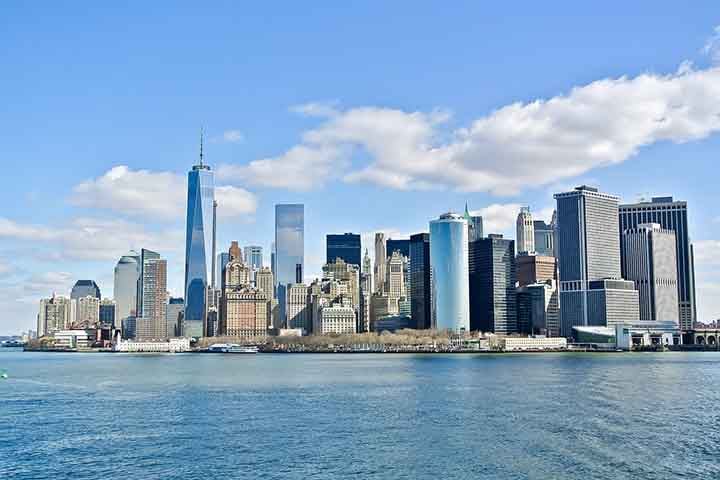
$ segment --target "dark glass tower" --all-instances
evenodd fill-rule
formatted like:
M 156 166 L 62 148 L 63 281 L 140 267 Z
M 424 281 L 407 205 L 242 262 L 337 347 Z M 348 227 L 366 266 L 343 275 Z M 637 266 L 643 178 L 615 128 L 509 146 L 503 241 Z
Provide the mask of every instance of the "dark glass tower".
M 184 336 L 199 337 L 203 336 L 207 312 L 207 290 L 212 274 L 213 209 L 214 199 L 214 178 L 209 166 L 203 164 L 202 145 L 201 141 L 200 160 L 198 165 L 193 166 L 188 176 L 185 266 L 185 299 Z
M 71 291 L 71 299 L 75 300 L 81 298 L 85 297 L 90 296 L 100 299 L 101 297 L 101 293 L 99 288 L 95 281 L 91 280 L 78 280 L 73 287 Z
M 344 234 L 328 234 L 326 237 L 326 263 L 333 263 L 338 258 L 342 258 L 347 264 L 361 265 L 361 239 L 360 234 L 346 233 Z
M 627 230 L 637 228 L 639 224 L 654 223 L 660 224 L 663 229 L 675 232 L 676 240 L 676 251 L 678 294 L 680 321 L 680 329 L 685 330 L 691 330 L 696 320 L 694 265 L 693 255 L 688 226 L 687 202 L 683 201 L 676 201 L 671 197 L 655 197 L 649 202 L 644 202 L 633 204 L 620 205 L 619 212 L 620 236 Z M 624 265 L 625 252 L 623 247 L 621 253 Z
M 472 331 L 494 332 L 500 334 L 517 333 L 516 280 L 515 245 L 513 240 L 504 239 L 500 236 L 491 234 L 486 237 L 469 243 L 470 316 L 470 327 Z
M 416 329 L 430 329 L 432 325 L 431 310 L 431 285 L 430 252 L 430 237 L 428 233 L 419 233 L 411 236 L 409 248 L 410 269 L 409 280 L 410 285 L 411 317 Z
M 410 258 L 410 239 L 401 239 L 397 240 L 391 239 L 387 239 L 386 244 L 386 248 L 387 256 L 389 259 L 394 251 L 398 251 L 404 256 Z

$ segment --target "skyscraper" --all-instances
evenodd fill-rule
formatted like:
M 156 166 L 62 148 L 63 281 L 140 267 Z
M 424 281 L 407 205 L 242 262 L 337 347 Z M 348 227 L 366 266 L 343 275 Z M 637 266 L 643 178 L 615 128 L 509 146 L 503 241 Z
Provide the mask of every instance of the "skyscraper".
M 141 279 L 141 295 L 142 303 L 140 311 L 143 312 L 136 319 L 136 338 L 159 339 L 168 338 L 167 323 L 167 263 L 164 259 L 153 257 L 143 260 L 143 271 Z
M 433 326 L 438 329 L 458 331 L 470 329 L 469 299 L 468 246 L 468 227 L 467 222 L 462 216 L 451 213 L 447 213 L 430 222 L 430 257 L 432 288 L 432 310 Z
M 361 238 L 359 234 L 347 233 L 342 234 L 328 234 L 326 237 L 326 263 L 330 263 L 335 262 L 336 258 L 340 258 L 349 264 L 353 264 L 359 266 L 361 265 Z
M 199 163 L 188 172 L 187 214 L 186 223 L 185 274 L 185 298 L 184 335 L 194 337 L 202 337 L 204 333 L 207 311 L 207 293 L 212 274 L 213 231 L 214 177 L 209 166 L 203 163 L 202 136 L 201 137 Z
M 263 251 L 261 246 L 244 246 L 244 252 L 245 262 L 255 271 L 260 270 L 263 266 Z
M 482 216 L 472 216 L 469 211 L 467 202 L 465 205 L 464 217 L 468 223 L 468 238 L 470 242 L 477 240 L 484 237 L 483 219 Z
M 656 223 L 640 224 L 637 228 L 625 230 L 622 237 L 623 271 L 626 278 L 634 282 L 639 293 L 640 307 L 640 320 L 649 321 L 672 321 L 679 324 L 679 312 L 675 232 L 663 229 Z
M 311 318 L 308 306 L 308 287 L 303 283 L 293 283 L 287 285 L 287 303 L 286 307 L 287 317 L 287 328 L 301 328 L 306 332 L 310 332 L 312 328 L 311 323 Z
M 117 315 L 117 305 L 115 301 L 111 299 L 101 299 L 99 307 L 99 323 L 104 326 L 108 326 L 111 328 L 120 328 L 120 326 Z
M 140 271 L 139 261 L 141 256 L 135 251 L 131 251 L 127 254 L 122 256 L 119 260 L 114 270 L 114 281 L 113 294 L 116 305 L 116 328 L 121 328 L 122 321 L 131 316 L 136 316 L 137 300 L 137 288 Z
M 386 268 L 386 260 L 387 254 L 384 233 L 378 232 L 375 236 L 375 247 L 374 270 L 374 280 L 375 284 L 374 286 L 375 292 L 382 292 L 385 290 Z
M 618 210 L 618 197 L 603 193 L 594 188 L 582 185 L 570 192 L 554 194 L 557 204 L 557 250 L 560 272 L 561 335 L 571 337 L 573 326 L 606 326 L 610 320 L 605 312 L 612 312 L 613 322 L 624 318 L 630 322 L 638 317 L 637 300 L 632 310 L 632 296 L 637 297 L 637 292 L 627 288 L 627 282 L 621 280 Z
M 394 298 L 406 297 L 406 283 L 407 257 L 402 254 L 400 250 L 394 250 L 388 259 L 387 264 L 387 293 Z
M 532 254 L 528 255 L 520 255 L 516 257 L 517 277 L 520 287 L 537 283 L 543 283 L 555 279 L 556 267 L 556 259 L 552 256 L 545 256 L 537 254 Z
M 680 327 L 683 331 L 692 329 L 697 318 L 696 314 L 695 293 L 694 262 L 688 222 L 688 215 L 687 202 L 674 200 L 673 197 L 653 197 L 650 202 L 643 202 L 619 206 L 619 218 L 622 231 L 635 228 L 644 223 L 657 223 L 664 229 L 675 232 L 676 240 L 676 256 L 678 280 L 678 297 L 680 320 Z
M 182 319 L 184 307 L 184 298 L 170 297 L 168 300 L 167 310 L 166 311 L 167 335 L 174 337 L 180 336 L 182 332 Z
M 470 299 L 470 329 L 474 331 L 491 332 L 499 334 L 511 334 L 517 332 L 516 286 L 515 241 L 505 239 L 500 235 L 491 234 L 487 237 L 469 243 L 469 277 Z
M 217 255 L 216 266 L 216 276 L 218 287 L 222 285 L 225 267 L 229 263 L 230 259 L 230 254 L 227 252 L 222 252 Z
M 403 256 L 409 258 L 410 239 L 392 239 L 388 238 L 386 241 L 386 255 L 388 259 L 396 250 Z
M 161 259 L 159 253 L 143 248 L 141 251 L 139 259 L 139 271 L 138 280 L 136 286 L 136 298 L 135 317 L 142 317 L 144 313 L 143 310 L 144 283 L 145 265 L 149 260 Z
M 551 257 L 554 256 L 554 227 L 542 220 L 534 220 L 533 223 L 535 252 L 539 255 Z
M 517 250 L 518 254 L 531 253 L 535 251 L 534 226 L 532 216 L 529 207 L 522 207 L 517 217 L 516 223 L 517 239 Z
M 99 299 L 101 299 L 100 289 L 94 280 L 78 280 L 72 288 L 70 299 L 75 300 L 89 296 Z
M 431 296 L 430 289 L 431 285 L 430 272 L 430 235 L 427 233 L 421 233 L 410 236 L 410 287 L 411 317 L 416 329 L 427 329 L 431 328 Z
M 277 204 L 275 208 L 275 279 L 281 324 L 287 324 L 288 317 L 286 312 L 287 300 L 287 286 L 294 283 L 303 283 L 304 259 L 304 204 Z

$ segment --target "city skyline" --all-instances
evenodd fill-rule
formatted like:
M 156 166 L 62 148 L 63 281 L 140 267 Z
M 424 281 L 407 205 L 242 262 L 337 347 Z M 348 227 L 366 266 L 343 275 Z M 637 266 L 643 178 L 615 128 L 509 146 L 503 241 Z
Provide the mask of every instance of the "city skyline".
M 76 279 L 96 279 L 105 297 L 112 297 L 113 267 L 128 250 L 146 248 L 161 253 L 168 263 L 168 287 L 172 295 L 183 298 L 185 175 L 197 157 L 197 131 L 203 123 L 207 130 L 206 160 L 217 174 L 218 252 L 225 251 L 231 240 L 263 247 L 268 265 L 273 234 L 273 205 L 287 202 L 305 204 L 305 282 L 319 276 L 325 257 L 325 234 L 343 232 L 362 234 L 362 249 L 374 254 L 372 235 L 384 230 L 386 239 L 408 239 L 409 235 L 428 231 L 428 221 L 450 209 L 461 213 L 466 202 L 483 216 L 485 234 L 500 233 L 513 240 L 519 206 L 531 205 L 534 220 L 550 221 L 553 194 L 587 182 L 621 198 L 620 204 L 635 203 L 640 197 L 671 195 L 688 203 L 691 240 L 695 249 L 698 319 L 706 322 L 720 317 L 720 277 L 714 249 L 720 246 L 720 217 L 713 207 L 714 186 L 705 179 L 719 151 L 718 126 L 690 102 L 692 130 L 652 127 L 646 137 L 632 135 L 631 144 L 618 145 L 616 135 L 589 122 L 587 143 L 613 150 L 599 162 L 579 165 L 572 176 L 560 171 L 539 148 L 539 176 L 529 181 L 516 171 L 514 180 L 473 186 L 441 175 L 436 186 L 405 164 L 387 165 L 383 144 L 406 127 L 418 128 L 418 135 L 391 145 L 422 159 L 429 153 L 417 147 L 428 138 L 447 136 L 480 120 L 496 125 L 501 115 L 532 114 L 536 108 L 560 121 L 565 116 L 533 101 L 554 99 L 569 110 L 592 88 L 612 113 L 626 115 L 611 99 L 622 92 L 628 102 L 651 102 L 672 105 L 677 99 L 670 90 L 717 82 L 713 15 L 685 14 L 685 26 L 670 30 L 663 19 L 640 39 L 623 19 L 617 26 L 617 39 L 607 46 L 590 38 L 579 39 L 578 52 L 561 48 L 552 68 L 529 81 L 508 82 L 519 72 L 534 69 L 530 58 L 483 74 L 483 64 L 521 51 L 522 42 L 531 39 L 540 48 L 550 49 L 560 37 L 536 39 L 537 29 L 524 22 L 516 41 L 468 67 L 474 75 L 464 75 L 451 66 L 465 65 L 457 53 L 446 60 L 448 75 L 434 85 L 423 82 L 401 93 L 421 67 L 420 59 L 410 55 L 402 73 L 394 68 L 385 79 L 389 91 L 330 75 L 340 88 L 325 82 L 311 88 L 312 77 L 304 76 L 296 93 L 268 102 L 268 92 L 260 92 L 255 102 L 239 94 L 220 103 L 208 90 L 221 80 L 188 79 L 149 108 L 161 111 L 181 94 L 198 96 L 184 103 L 181 116 L 175 106 L 160 117 L 129 95 L 125 109 L 117 106 L 117 124 L 112 128 L 102 121 L 113 113 L 92 109 L 113 95 L 88 88 L 99 78 L 91 73 L 79 83 L 87 90 L 88 102 L 71 85 L 83 73 L 54 72 L 59 87 L 53 88 L 38 78 L 25 85 L 3 79 L 14 93 L 4 125 L 6 157 L 22 167 L 7 169 L 8 189 L 0 193 L 6 207 L 0 215 L 0 309 L 0 335 L 34 327 L 38 298 L 68 294 Z M 240 72 L 224 65 L 213 47 L 222 47 L 219 37 L 210 35 L 200 43 L 211 77 L 243 78 L 249 88 L 257 88 L 269 75 L 238 76 Z M 133 84 L 144 100 L 174 71 L 162 74 L 150 67 L 148 80 Z M 458 46 L 461 38 L 479 46 L 489 33 L 460 31 L 460 38 L 441 39 L 435 53 Z M 46 142 L 27 142 L 33 119 L 46 117 L 53 128 L 45 128 Z M 339 153 L 352 144 L 370 156 L 349 170 Z M 526 163 L 515 151 L 481 138 L 518 169 Z M 578 61 L 588 50 L 611 59 L 587 69 Z M 80 114 L 59 120 L 68 107 L 63 101 L 46 97 L 66 93 Z M 12 27 L 0 35 L 9 44 L 20 47 L 20 34 Z M 613 49 L 631 37 L 635 47 L 621 56 Z M 43 105 L 27 106 L 31 94 L 45 91 Z M 385 131 L 362 132 L 364 122 L 385 126 Z M 97 48 L 85 45 L 78 50 L 80 62 Z M 102 79 L 116 72 L 114 66 L 98 66 Z M 282 169 L 281 159 L 303 167 L 300 171 Z M 682 161 L 684 178 L 667 172 Z M 119 53 L 131 55 L 138 45 L 119 46 Z M 177 55 L 170 46 L 155 46 L 156 52 Z M 410 178 L 393 183 L 401 166 Z M 11 53 L 7 65 L 19 65 L 19 53 Z M 168 28 L 178 33 L 183 21 L 177 18 Z M 60 46 L 83 40 L 80 32 Z M 48 59 L 48 54 L 35 53 L 35 63 Z M 272 54 L 278 46 L 253 47 Z M 539 138 L 540 145 L 551 145 L 554 137 Z M 430 12 L 421 11 L 419 22 L 429 21 Z M 39 45 L 47 45 L 49 37 L 38 36 Z M 366 59 L 369 53 L 357 52 L 356 60 Z M 379 55 L 378 62 L 390 62 L 389 55 Z M 647 96 L 635 95 L 641 83 Z M 377 26 L 380 42 L 386 27 Z M 420 38 L 420 32 L 410 31 L 410 38 Z M 663 114 L 650 119 L 661 124 Z M 672 124 L 672 111 L 663 116 Z M 483 77 L 481 88 L 473 81 Z M 566 132 L 556 125 L 558 136 Z

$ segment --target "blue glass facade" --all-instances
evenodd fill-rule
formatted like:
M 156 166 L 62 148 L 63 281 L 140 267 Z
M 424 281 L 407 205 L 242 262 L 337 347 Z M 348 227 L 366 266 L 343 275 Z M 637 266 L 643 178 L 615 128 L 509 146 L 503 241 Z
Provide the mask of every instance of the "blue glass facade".
M 200 164 L 193 167 L 188 176 L 187 216 L 186 227 L 185 284 L 185 302 L 184 336 L 203 337 L 207 310 L 206 299 L 206 291 L 211 274 L 212 262 L 212 248 L 214 188 L 214 182 L 213 175 L 208 166 Z
M 432 290 L 432 318 L 434 327 L 440 330 L 465 331 L 470 331 L 469 296 L 468 230 L 467 221 L 461 216 L 454 214 L 444 214 L 437 220 L 430 222 L 430 258 Z
M 398 251 L 404 256 L 410 258 L 410 239 L 400 239 L 396 240 L 392 239 L 387 239 L 386 244 L 386 250 L 388 258 L 391 256 L 394 251 Z
M 303 282 L 304 262 L 304 204 L 277 204 L 275 208 L 275 279 L 281 323 L 286 325 L 286 314 L 285 310 L 286 298 L 286 288 L 290 284 Z
M 347 233 L 343 234 L 328 234 L 326 237 L 326 263 L 331 263 L 335 262 L 336 258 L 342 258 L 347 264 L 361 265 L 361 238 L 359 234 Z

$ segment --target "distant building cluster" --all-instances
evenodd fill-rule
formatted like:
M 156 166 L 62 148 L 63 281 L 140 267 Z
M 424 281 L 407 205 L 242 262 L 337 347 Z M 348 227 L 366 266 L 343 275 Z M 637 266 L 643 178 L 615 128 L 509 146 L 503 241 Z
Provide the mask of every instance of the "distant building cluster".
M 167 291 L 167 262 L 159 253 L 144 248 L 121 256 L 114 269 L 114 298 L 104 298 L 94 280 L 78 280 L 68 296 L 54 294 L 40 301 L 36 336 L 68 337 L 67 331 L 96 331 L 82 341 L 146 342 L 150 349 L 184 349 L 184 343 L 162 343 L 169 339 L 225 336 L 254 341 L 283 332 L 306 335 L 346 334 L 412 328 L 491 333 L 498 337 L 520 336 L 575 339 L 619 326 L 656 327 L 674 342 L 680 341 L 680 333 L 692 330 L 696 321 L 693 251 L 688 233 L 687 204 L 666 196 L 635 204 L 619 205 L 619 198 L 585 185 L 554 196 L 557 205 L 550 222 L 534 218 L 530 207 L 522 207 L 517 217 L 515 240 L 484 230 L 482 217 L 471 215 L 466 205 L 464 214 L 446 213 L 429 222 L 429 229 L 404 239 L 386 238 L 384 233 L 376 233 L 373 245 L 363 247 L 359 233 L 327 234 L 326 255 L 321 278 L 305 283 L 305 209 L 303 204 L 279 204 L 275 206 L 275 234 L 267 266 L 262 246 L 231 243 L 225 251 L 217 252 L 216 230 L 218 203 L 215 199 L 213 171 L 203 161 L 202 144 L 200 160 L 188 174 L 184 298 L 170 297 Z M 119 349 L 130 352 L 135 347 L 123 342 Z M 512 348 L 529 348 L 534 342 L 528 341 Z

